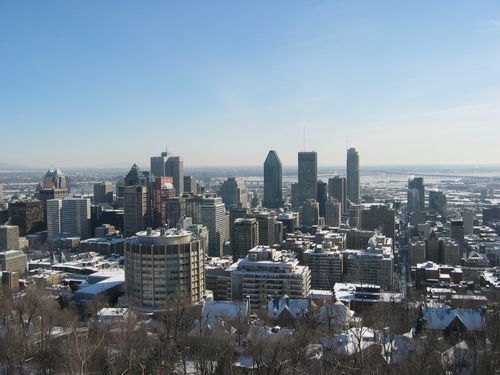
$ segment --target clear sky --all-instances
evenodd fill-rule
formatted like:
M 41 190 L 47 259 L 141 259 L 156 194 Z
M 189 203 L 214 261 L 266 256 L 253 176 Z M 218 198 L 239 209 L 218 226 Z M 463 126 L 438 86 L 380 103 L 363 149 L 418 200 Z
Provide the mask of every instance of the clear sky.
M 303 132 L 306 127 L 306 148 L 318 151 L 318 162 L 323 165 L 344 164 L 347 140 L 360 151 L 361 164 L 463 164 L 500 163 L 500 4 L 499 0 L 401 1 L 269 1 L 106 1 L 90 0 L 80 1 L 0 0 L 0 162 L 41 167 L 128 166 L 134 161 L 146 166 L 150 156 L 160 153 L 166 147 L 185 159 L 185 165 L 257 165 L 263 163 L 269 149 L 276 149 L 285 165 L 297 164 L 297 152 L 303 148 Z

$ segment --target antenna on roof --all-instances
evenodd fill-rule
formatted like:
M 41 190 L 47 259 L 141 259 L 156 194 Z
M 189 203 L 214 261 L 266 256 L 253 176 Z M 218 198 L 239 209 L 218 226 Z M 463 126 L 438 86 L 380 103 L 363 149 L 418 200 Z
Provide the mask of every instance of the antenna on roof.
M 303 151 L 306 151 L 306 128 L 304 125 L 303 134 Z

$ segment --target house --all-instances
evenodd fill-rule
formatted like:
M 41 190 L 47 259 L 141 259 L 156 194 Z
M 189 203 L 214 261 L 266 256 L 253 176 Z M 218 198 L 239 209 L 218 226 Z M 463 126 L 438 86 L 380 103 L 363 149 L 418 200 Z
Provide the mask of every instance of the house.
M 321 344 L 325 350 L 331 350 L 340 356 L 351 356 L 367 349 L 376 343 L 376 332 L 370 328 L 364 327 L 355 327 L 336 335 L 332 338 L 323 335 L 320 339 Z
M 291 298 L 285 294 L 283 297 L 269 297 L 267 306 L 268 314 L 268 318 L 281 324 L 285 324 L 297 319 L 303 319 L 307 317 L 311 310 L 311 302 L 309 298 Z
M 324 324 L 328 324 L 329 327 L 334 327 L 339 328 L 343 330 L 347 330 L 354 316 L 354 311 L 350 310 L 346 305 L 339 301 L 332 304 L 325 304 L 320 307 L 319 314 L 319 321 Z
M 462 337 L 466 333 L 474 332 L 479 333 L 484 331 L 486 324 L 484 311 L 479 309 L 453 309 L 446 305 L 434 307 L 426 307 L 424 314 L 424 318 L 426 322 L 426 326 L 428 330 L 442 331 L 446 336 L 450 336 L 458 338 Z

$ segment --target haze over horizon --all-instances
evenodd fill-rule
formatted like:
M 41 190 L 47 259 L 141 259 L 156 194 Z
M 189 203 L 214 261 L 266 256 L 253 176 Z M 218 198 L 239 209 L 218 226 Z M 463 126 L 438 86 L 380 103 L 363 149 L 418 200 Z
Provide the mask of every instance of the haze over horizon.
M 0 3 L 0 128 L 2 136 L 1 163 L 45 168 L 90 167 L 139 164 L 147 167 L 150 156 L 159 155 L 165 148 L 184 159 L 185 168 L 205 166 L 261 166 L 269 149 L 276 150 L 285 166 L 297 165 L 297 152 L 303 149 L 303 132 L 306 127 L 306 148 L 317 150 L 319 165 L 344 166 L 347 143 L 358 149 L 362 166 L 385 165 L 489 165 L 499 163 L 500 109 L 500 8 L 497 1 L 455 1 L 402 3 L 394 1 L 343 3 L 326 1 L 302 2 L 253 2 L 248 4 L 225 1 L 192 4 L 182 3 L 110 1 L 105 3 L 69 2 L 6 1 Z

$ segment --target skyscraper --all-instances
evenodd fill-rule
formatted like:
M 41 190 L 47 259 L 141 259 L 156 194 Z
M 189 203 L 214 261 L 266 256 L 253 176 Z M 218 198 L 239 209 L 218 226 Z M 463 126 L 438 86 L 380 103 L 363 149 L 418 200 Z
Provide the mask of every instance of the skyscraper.
M 138 185 L 124 186 L 124 236 L 134 236 L 138 232 L 144 230 L 148 224 L 147 210 L 148 202 L 148 194 L 146 186 Z
M 106 203 L 111 204 L 113 203 L 113 186 L 111 182 L 102 182 L 98 183 L 94 183 L 94 204 L 102 204 Z
M 301 225 L 308 226 L 318 225 L 319 221 L 319 206 L 318 202 L 313 199 L 308 199 L 303 203 L 300 216 L 301 220 Z
M 160 156 L 155 156 L 150 158 L 150 168 L 151 174 L 155 177 L 163 177 L 167 176 L 167 164 L 168 154 L 165 150 L 165 152 L 162 152 Z
M 61 199 L 69 195 L 68 186 L 66 178 L 60 169 L 49 169 L 43 179 L 41 183 L 38 185 L 36 195 L 39 200 L 43 202 L 44 212 L 44 225 L 47 220 L 47 207 L 46 202 L 50 199 Z
M 166 166 L 166 175 L 173 177 L 173 184 L 175 188 L 178 196 L 182 195 L 184 191 L 184 172 L 183 159 L 178 156 L 171 156 L 167 159 Z
M 264 164 L 264 198 L 263 203 L 264 207 L 273 208 L 279 208 L 283 206 L 282 187 L 282 164 L 275 150 L 270 150 L 266 158 Z
M 226 213 L 224 204 L 221 197 L 211 196 L 206 196 L 201 205 L 201 218 L 200 223 L 207 227 L 209 232 L 208 253 L 209 256 L 214 256 L 219 257 L 223 255 L 223 249 L 224 243 L 227 238 L 226 229 Z
M 247 189 L 246 188 L 245 182 L 241 179 L 233 177 L 229 177 L 226 181 L 223 182 L 221 189 L 221 195 L 222 199 L 225 204 L 227 209 L 230 209 L 236 207 L 241 203 L 241 207 L 246 208 L 248 207 Z
M 321 217 L 325 217 L 326 207 L 326 202 L 328 197 L 327 194 L 327 183 L 326 183 L 321 180 L 320 179 L 317 183 L 317 201 L 319 205 L 319 216 Z
M 61 217 L 62 199 L 51 199 L 46 201 L 47 209 L 47 218 L 46 222 L 47 226 L 47 233 L 48 239 L 53 239 L 59 237 L 61 234 Z
M 446 217 L 447 213 L 447 199 L 445 193 L 441 191 L 437 191 L 433 190 L 429 192 L 429 210 L 439 214 L 444 217 Z
M 353 203 L 358 204 L 361 202 L 360 195 L 360 182 L 359 159 L 359 155 L 355 148 L 349 148 L 347 152 L 346 174 L 347 176 L 347 199 Z
M 298 203 L 299 205 L 308 199 L 316 200 L 317 192 L 317 153 L 314 151 L 308 152 L 304 151 L 298 153 Z
M 63 235 L 79 237 L 83 239 L 89 238 L 91 234 L 91 203 L 89 198 L 66 198 L 62 200 L 61 215 L 61 231 Z
M 328 183 L 328 195 L 338 201 L 341 205 L 341 209 L 342 213 L 347 214 L 348 207 L 347 206 L 347 178 L 343 177 L 336 176 L 332 178 L 329 178 Z
M 408 180 L 408 195 L 407 199 L 408 207 L 408 212 L 409 214 L 416 211 L 425 211 L 425 196 L 424 181 L 422 177 L 416 177 Z

